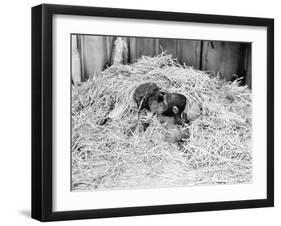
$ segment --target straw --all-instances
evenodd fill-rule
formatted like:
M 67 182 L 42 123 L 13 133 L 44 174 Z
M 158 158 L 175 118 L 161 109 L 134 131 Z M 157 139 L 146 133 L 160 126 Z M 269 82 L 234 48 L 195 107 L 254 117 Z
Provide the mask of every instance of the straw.
M 252 124 L 251 113 L 251 90 L 246 86 L 239 86 L 239 80 L 232 82 L 227 82 L 221 79 L 219 75 L 197 70 L 191 67 L 181 65 L 169 55 L 163 53 L 156 57 L 142 57 L 136 63 L 129 65 L 114 65 L 95 75 L 90 80 L 72 88 L 72 190 L 79 190 L 141 188 L 180 186 L 189 186 L 207 184 L 218 184 L 249 183 L 252 179 L 252 166 L 251 133 Z M 151 114 L 144 114 L 142 120 L 149 122 L 150 126 L 144 131 L 137 117 L 137 107 L 132 98 L 135 88 L 140 84 L 146 82 L 154 82 L 160 87 L 170 92 L 175 92 L 185 95 L 189 100 L 199 103 L 202 109 L 202 113 L 199 118 L 179 130 L 189 130 L 189 135 L 181 144 L 168 142 L 167 135 L 171 132 Z M 110 116 L 111 120 L 102 125 L 101 121 Z

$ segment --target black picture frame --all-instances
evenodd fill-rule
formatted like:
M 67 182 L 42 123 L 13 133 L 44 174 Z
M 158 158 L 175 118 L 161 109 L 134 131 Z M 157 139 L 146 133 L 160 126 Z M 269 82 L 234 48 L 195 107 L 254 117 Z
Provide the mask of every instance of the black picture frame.
M 43 4 L 32 8 L 32 218 L 42 221 L 50 221 L 79 219 L 100 218 L 174 213 L 218 210 L 241 209 L 246 208 L 269 207 L 274 206 L 274 19 L 260 18 L 210 15 L 154 11 L 149 11 L 125 9 L 58 5 Z M 53 184 L 52 179 L 52 125 L 53 121 L 52 114 L 53 109 L 52 94 L 53 87 L 52 74 L 52 17 L 56 14 L 105 17 L 116 18 L 141 19 L 151 20 L 174 21 L 231 25 L 241 25 L 267 27 L 267 173 L 267 198 L 265 199 L 202 203 L 186 204 L 172 204 L 168 205 L 102 209 L 88 210 L 79 210 L 56 212 L 52 211 L 52 188 Z

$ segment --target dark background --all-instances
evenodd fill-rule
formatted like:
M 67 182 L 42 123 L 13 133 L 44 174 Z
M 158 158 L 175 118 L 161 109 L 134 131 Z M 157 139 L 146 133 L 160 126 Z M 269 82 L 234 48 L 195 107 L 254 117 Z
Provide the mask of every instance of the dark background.
M 242 81 L 242 85 L 246 84 L 251 88 L 251 43 L 230 42 L 222 41 L 189 40 L 177 39 L 152 38 L 132 37 L 121 37 L 126 41 L 128 49 L 128 63 L 133 63 L 143 55 L 148 56 L 155 56 L 159 54 L 163 51 L 173 55 L 174 58 L 178 58 L 179 62 L 203 71 L 210 71 L 220 75 L 228 81 L 233 80 L 238 77 L 245 77 Z M 115 36 L 106 36 L 84 35 L 72 35 L 72 57 L 76 56 L 75 67 L 76 73 L 72 73 L 72 79 L 73 83 L 82 82 L 88 79 L 95 73 L 102 71 L 106 66 L 110 66 L 110 62 L 113 49 L 113 44 L 117 37 Z

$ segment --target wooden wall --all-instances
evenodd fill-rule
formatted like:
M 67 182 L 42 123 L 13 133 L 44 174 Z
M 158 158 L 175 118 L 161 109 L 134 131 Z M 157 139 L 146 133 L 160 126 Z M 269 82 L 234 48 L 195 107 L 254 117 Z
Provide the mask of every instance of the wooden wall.
M 128 47 L 128 63 L 132 63 L 134 62 L 143 55 L 151 56 L 155 56 L 165 51 L 177 58 L 180 63 L 195 67 L 196 69 L 220 73 L 225 79 L 229 81 L 239 77 L 244 77 L 243 83 L 248 84 L 251 88 L 251 44 L 247 43 L 212 41 L 190 40 L 162 39 L 150 38 L 123 37 Z M 94 73 L 102 71 L 105 67 L 110 65 L 111 56 L 114 42 L 117 37 L 111 36 L 74 35 L 72 35 L 72 81 L 75 83 L 87 80 Z

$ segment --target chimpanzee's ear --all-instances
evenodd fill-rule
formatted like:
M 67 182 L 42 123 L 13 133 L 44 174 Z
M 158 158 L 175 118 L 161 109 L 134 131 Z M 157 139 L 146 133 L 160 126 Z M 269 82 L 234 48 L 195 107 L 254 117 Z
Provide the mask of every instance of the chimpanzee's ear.
M 174 114 L 177 114 L 179 110 L 178 107 L 174 106 L 173 105 L 173 110 Z

